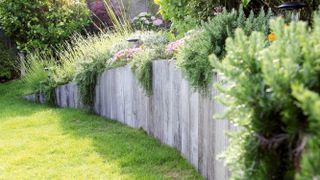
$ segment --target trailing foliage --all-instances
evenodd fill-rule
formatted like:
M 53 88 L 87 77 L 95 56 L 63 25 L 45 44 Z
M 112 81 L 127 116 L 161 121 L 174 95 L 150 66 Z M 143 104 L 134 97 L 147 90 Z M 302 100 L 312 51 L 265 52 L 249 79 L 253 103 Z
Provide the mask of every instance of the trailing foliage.
M 167 40 L 161 32 L 157 33 L 153 32 L 148 32 L 141 34 L 142 47 L 143 49 L 139 52 L 134 55 L 132 61 L 130 62 L 131 66 L 133 72 L 136 73 L 138 80 L 140 84 L 143 88 L 148 96 L 152 95 L 152 61 L 155 60 L 164 59 L 167 57 L 165 51 L 165 45 L 166 45 L 168 41 Z
M 213 55 L 213 63 L 222 77 L 225 77 L 228 83 L 219 88 L 224 94 L 220 100 L 230 108 L 224 117 L 240 127 L 239 132 L 233 133 L 230 147 L 223 157 L 230 168 L 235 179 L 273 179 L 319 179 L 319 142 L 320 136 L 319 132 L 320 124 L 319 114 L 320 102 L 319 94 L 320 90 L 320 53 L 319 49 L 320 35 L 320 15 L 316 15 L 313 23 L 314 27 L 310 29 L 305 22 L 291 23 L 287 28 L 283 19 L 279 19 L 271 21 L 271 27 L 277 39 L 269 45 L 266 41 L 265 34 L 255 32 L 248 36 L 241 30 L 237 30 L 234 38 L 229 38 L 226 45 L 227 55 L 223 61 L 219 62 L 218 57 Z
M 61 0 L 57 1 L 51 0 L 14 0 L 16 1 L 8 0 L 0 0 L 0 25 L 9 37 L 16 41 L 19 49 L 24 52 L 31 51 L 37 49 L 46 50 L 51 48 L 56 45 L 60 44 L 75 32 L 78 32 L 89 23 L 89 12 L 87 9 L 85 2 L 81 1 L 76 2 L 72 0 Z
M 136 73 L 138 80 L 140 84 L 143 88 L 148 96 L 152 95 L 152 75 L 153 77 L 152 70 L 152 61 L 157 59 L 158 57 L 158 56 L 155 51 L 156 50 L 152 50 L 148 49 L 149 50 L 141 51 L 142 52 L 136 54 L 133 59 L 131 63 L 130 62 L 131 66 L 133 72 Z
M 78 68 L 77 73 L 75 77 L 75 80 L 79 88 L 82 102 L 86 105 L 92 105 L 94 102 L 95 92 L 95 88 L 98 76 L 101 74 L 106 67 L 106 61 L 105 57 L 102 56 L 92 57 L 91 61 L 84 61 L 80 63 L 79 64 L 80 67 Z
M 256 17 L 252 11 L 249 17 L 245 17 L 242 7 L 238 13 L 235 11 L 230 12 L 224 11 L 223 13 L 216 16 L 211 20 L 207 23 L 203 24 L 203 31 L 197 35 L 196 35 L 189 41 L 187 41 L 180 51 L 177 56 L 177 60 L 178 66 L 182 69 L 190 83 L 195 89 L 205 92 L 212 79 L 213 72 L 213 68 L 209 61 L 209 55 L 213 53 L 220 58 L 224 57 L 225 51 L 225 41 L 229 36 L 233 36 L 234 30 L 238 27 L 243 28 L 247 35 L 254 31 L 263 31 L 266 35 L 268 32 L 268 25 L 270 14 L 266 14 L 262 9 L 260 14 Z
M 77 53 L 75 57 L 75 63 L 76 71 L 74 75 L 74 79 L 78 86 L 80 91 L 81 98 L 84 104 L 88 105 L 92 105 L 93 103 L 95 93 L 95 89 L 97 78 L 107 67 L 107 61 L 114 55 L 111 52 L 111 48 L 114 44 L 126 36 L 119 34 L 107 33 L 103 33 L 99 35 L 90 36 L 85 39 L 79 39 L 73 48 Z

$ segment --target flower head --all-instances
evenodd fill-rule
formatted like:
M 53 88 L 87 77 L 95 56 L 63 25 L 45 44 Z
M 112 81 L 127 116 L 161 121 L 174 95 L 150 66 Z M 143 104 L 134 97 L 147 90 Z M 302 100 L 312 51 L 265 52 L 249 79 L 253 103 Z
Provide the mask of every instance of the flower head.
M 185 43 L 185 39 L 181 39 L 179 40 L 178 40 L 169 44 L 166 46 L 166 50 L 165 50 L 168 55 L 172 55 L 173 54 Z
M 156 26 L 160 26 L 164 24 L 162 23 L 164 23 L 162 19 L 157 19 L 153 21 L 153 25 Z
M 142 12 L 137 16 L 142 17 L 143 17 L 147 15 L 149 13 L 145 12 Z
M 112 62 L 120 61 L 124 60 L 127 61 L 131 60 L 136 53 L 141 51 L 143 49 L 139 48 L 127 48 L 129 49 L 125 49 L 120 51 L 115 54 L 112 60 Z
M 270 42 L 272 42 L 276 40 L 276 36 L 274 32 L 271 32 L 268 36 L 269 43 Z

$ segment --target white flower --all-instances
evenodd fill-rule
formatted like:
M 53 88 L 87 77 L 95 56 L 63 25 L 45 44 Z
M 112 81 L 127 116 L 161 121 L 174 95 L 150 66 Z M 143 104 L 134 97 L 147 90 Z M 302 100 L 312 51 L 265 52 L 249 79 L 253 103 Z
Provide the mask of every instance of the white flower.
M 148 25 L 150 24 L 150 21 L 146 20 L 143 22 Z
M 147 15 L 149 13 L 145 12 L 142 12 L 137 16 L 142 17 L 143 17 Z

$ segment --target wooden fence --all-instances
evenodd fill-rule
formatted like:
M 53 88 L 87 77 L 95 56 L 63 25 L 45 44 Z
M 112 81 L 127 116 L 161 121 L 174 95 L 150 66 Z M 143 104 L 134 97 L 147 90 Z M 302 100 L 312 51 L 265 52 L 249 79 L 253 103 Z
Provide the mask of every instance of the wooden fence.
M 106 71 L 98 78 L 94 107 L 92 107 L 96 113 L 104 117 L 113 119 L 134 128 L 143 128 L 150 135 L 158 139 L 163 143 L 173 147 L 180 151 L 183 156 L 207 179 L 214 180 L 223 180 L 227 179 L 229 175 L 228 171 L 222 162 L 217 159 L 217 155 L 224 151 L 228 144 L 228 139 L 225 134 L 225 131 L 232 130 L 232 126 L 228 121 L 214 120 L 213 116 L 224 111 L 224 107 L 218 103 L 212 98 L 218 94 L 217 90 L 212 88 L 211 94 L 204 96 L 191 90 L 189 84 L 184 78 L 180 70 L 177 69 L 174 62 L 166 61 L 155 61 L 153 64 L 153 95 L 149 97 L 145 95 L 130 67 L 126 66 Z M 56 88 L 56 104 L 61 107 L 82 108 L 83 106 L 79 99 L 79 92 L 77 87 L 74 83 L 70 83 Z M 220 78 L 214 75 L 214 81 L 217 82 Z M 39 98 L 43 101 L 43 97 Z

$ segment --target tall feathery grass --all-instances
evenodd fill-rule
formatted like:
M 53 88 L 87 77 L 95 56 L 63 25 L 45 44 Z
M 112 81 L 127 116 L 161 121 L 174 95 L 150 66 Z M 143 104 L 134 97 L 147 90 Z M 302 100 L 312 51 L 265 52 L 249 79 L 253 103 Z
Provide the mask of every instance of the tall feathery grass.
M 72 36 L 70 41 L 64 43 L 60 46 L 53 50 L 53 52 L 35 52 L 28 54 L 24 60 L 21 60 L 22 64 L 25 64 L 26 69 L 26 73 L 23 79 L 26 84 L 33 92 L 37 92 L 41 91 L 42 82 L 46 81 L 45 85 L 51 87 L 44 89 L 54 90 L 54 87 L 73 81 L 77 83 L 79 87 L 81 96 L 85 104 L 92 104 L 95 90 L 94 90 L 97 78 L 108 66 L 107 60 L 111 58 L 113 55 L 110 51 L 114 44 L 128 37 L 132 32 L 132 28 L 124 10 L 123 4 L 121 1 L 122 8 L 120 16 L 117 16 L 109 1 L 105 1 L 104 0 L 107 12 L 112 21 L 113 26 L 106 31 L 101 30 L 101 32 L 97 34 L 87 34 L 84 36 L 80 34 L 76 34 Z
M 27 55 L 25 58 L 21 58 L 20 61 L 20 66 L 24 67 L 25 69 L 25 74 L 22 78 L 22 80 L 25 84 L 26 89 L 26 93 L 33 92 L 37 92 L 41 91 L 41 86 L 42 82 L 46 81 L 48 77 L 48 71 L 49 67 L 54 67 L 56 63 L 51 53 L 49 52 L 41 52 L 37 51 Z

